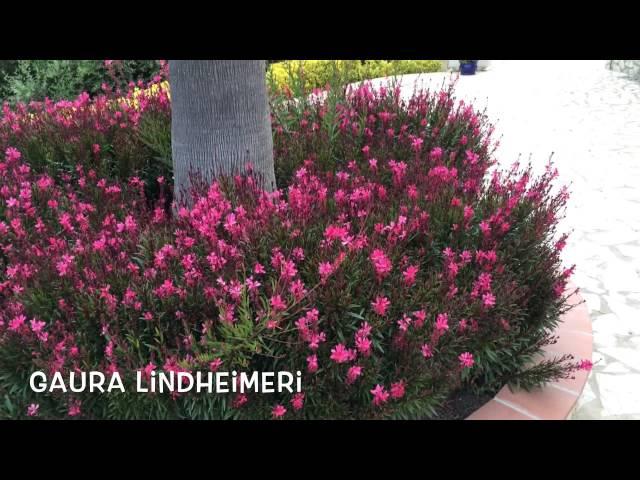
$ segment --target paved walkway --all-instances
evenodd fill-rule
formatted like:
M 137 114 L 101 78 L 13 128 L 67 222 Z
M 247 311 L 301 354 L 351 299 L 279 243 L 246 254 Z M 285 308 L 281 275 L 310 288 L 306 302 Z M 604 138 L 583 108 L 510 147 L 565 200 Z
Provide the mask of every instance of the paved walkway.
M 640 419 L 640 83 L 605 68 L 606 61 L 493 61 L 488 71 L 460 78 L 457 88 L 457 97 L 474 100 L 477 107 L 487 106 L 487 113 L 503 138 L 497 154 L 500 164 L 509 165 L 521 154 L 526 158 L 530 153 L 536 169 L 542 169 L 552 151 L 562 180 L 571 184 L 572 195 L 563 227 L 574 230 L 564 254 L 565 263 L 578 265 L 573 280 L 580 288 L 592 316 L 594 333 L 594 368 L 572 418 L 583 419 Z M 449 74 L 433 74 L 425 76 L 408 75 L 402 78 L 403 91 L 409 94 L 415 84 L 439 86 Z

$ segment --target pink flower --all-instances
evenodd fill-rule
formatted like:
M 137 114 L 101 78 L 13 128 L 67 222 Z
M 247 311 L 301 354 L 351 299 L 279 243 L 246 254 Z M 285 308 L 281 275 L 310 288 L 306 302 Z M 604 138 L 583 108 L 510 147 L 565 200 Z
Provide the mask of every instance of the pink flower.
M 427 359 L 432 357 L 433 356 L 433 352 L 431 346 L 427 344 L 423 344 L 421 348 L 421 352 L 423 356 L 423 357 Z
M 81 413 L 81 407 L 80 409 L 81 404 L 80 401 L 76 400 L 72 400 L 70 403 L 68 411 L 68 415 L 73 417 L 75 416 L 79 416 Z
M 277 295 L 270 298 L 270 302 L 271 306 L 275 312 L 278 312 L 286 310 L 287 305 L 286 304 L 282 299 L 280 295 Z
M 321 262 L 319 265 L 319 273 L 321 278 L 321 282 L 324 283 L 327 279 L 333 272 L 334 268 L 332 264 L 328 262 Z
M 465 352 L 460 354 L 458 358 L 462 367 L 465 368 L 470 368 L 472 367 L 474 363 L 474 359 L 472 354 L 468 352 Z
M 375 313 L 381 316 L 384 316 L 387 310 L 390 305 L 390 301 L 385 297 L 377 296 L 371 304 Z
M 274 418 L 278 418 L 282 417 L 286 414 L 287 410 L 283 405 L 277 404 L 272 410 L 272 414 Z
M 405 285 L 410 286 L 412 286 L 415 282 L 417 274 L 419 270 L 419 266 L 413 265 L 405 269 L 402 274 L 403 274 Z
M 342 344 L 337 344 L 333 349 L 332 347 L 330 359 L 337 363 L 344 363 L 355 359 L 356 354 L 354 350 L 348 349 Z
M 590 360 L 586 359 L 583 359 L 579 364 L 578 368 L 582 370 L 590 371 L 592 369 L 593 365 L 593 364 Z
M 291 401 L 294 410 L 299 410 L 303 408 L 305 395 L 304 392 L 299 392 L 294 395 L 294 396 Z
M 149 381 L 153 372 L 157 369 L 156 365 L 152 362 L 150 362 L 143 368 L 143 372 L 147 381 Z
M 358 336 L 356 339 L 356 349 L 363 355 L 368 356 L 370 352 L 372 343 L 370 339 L 366 337 L 362 336 Z
M 34 319 L 29 322 L 31 326 L 31 331 L 34 333 L 40 333 L 46 324 L 47 323 Z
M 307 369 L 309 373 L 315 373 L 318 369 L 318 362 L 317 355 L 313 354 L 315 355 L 308 356 L 306 359 L 307 363 Z
M 379 278 L 383 278 L 391 272 L 392 268 L 392 263 L 381 249 L 376 249 L 370 254 L 370 259 Z
M 31 417 L 39 415 L 38 414 L 39 408 L 39 404 L 30 404 L 27 409 L 27 415 Z
M 156 294 L 159 298 L 166 298 L 175 294 L 177 290 L 173 283 L 172 279 L 166 279 L 161 286 L 154 290 Z
M 397 322 L 400 330 L 404 332 L 408 331 L 409 327 L 410 326 L 412 322 L 412 318 L 408 315 L 404 314 L 402 318 Z
M 494 306 L 495 304 L 495 296 L 490 293 L 486 293 L 482 296 L 483 304 L 485 307 L 490 308 Z
M 254 273 L 257 274 L 263 274 L 265 273 L 265 269 L 260 263 L 256 263 L 254 266 Z
M 16 149 L 12 147 L 8 147 L 5 152 L 6 160 L 9 163 L 15 162 L 21 158 L 21 153 Z
M 224 361 L 220 358 L 217 358 L 215 359 L 209 363 L 209 369 L 214 372 L 218 370 L 222 364 L 223 362 Z
M 60 277 L 63 277 L 68 275 L 72 264 L 75 257 L 70 255 L 65 254 L 60 261 L 56 263 L 56 268 Z
M 415 322 L 415 327 L 418 329 L 422 328 L 426 319 L 426 313 L 423 309 L 418 311 L 414 312 Z
M 248 402 L 248 397 L 244 394 L 237 394 L 232 403 L 233 408 L 238 409 Z
M 441 331 L 441 332 L 449 329 L 448 322 L 448 314 L 446 313 L 440 313 L 442 314 L 438 314 L 436 322 L 436 330 Z
M 377 406 L 381 405 L 387 402 L 390 395 L 389 392 L 386 392 L 384 387 L 379 384 L 369 392 L 373 395 L 373 405 Z
M 12 319 L 9 323 L 9 330 L 14 331 L 18 331 L 25 323 L 27 319 L 24 315 L 18 315 Z
M 400 382 L 392 383 L 390 390 L 391 397 L 395 399 L 398 399 L 403 397 L 405 393 L 405 386 L 404 381 L 398 381 Z
M 354 383 L 359 376 L 361 375 L 362 371 L 362 367 L 360 366 L 354 366 L 350 367 L 347 373 L 347 378 L 346 383 L 350 385 Z

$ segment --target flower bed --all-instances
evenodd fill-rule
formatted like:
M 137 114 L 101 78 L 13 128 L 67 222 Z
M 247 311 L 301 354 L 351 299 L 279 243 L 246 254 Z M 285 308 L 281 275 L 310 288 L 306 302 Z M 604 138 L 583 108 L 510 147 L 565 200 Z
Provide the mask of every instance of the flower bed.
M 555 229 L 569 195 L 552 187 L 557 172 L 551 166 L 537 179 L 526 166 L 488 173 L 493 161 L 492 126 L 470 106 L 454 100 L 452 91 L 417 92 L 405 103 L 397 88 L 374 89 L 364 84 L 342 96 L 298 105 L 273 105 L 275 162 L 280 191 L 269 193 L 258 190 L 250 174 L 220 181 L 195 192 L 191 208 L 178 208 L 175 216 L 163 193 L 169 179 L 123 178 L 129 143 L 146 119 L 167 111 L 167 102 L 144 96 L 136 109 L 97 100 L 78 100 L 64 117 L 61 105 L 38 107 L 48 120 L 29 122 L 24 112 L 4 114 L 1 124 L 12 132 L 0 137 L 6 155 L 0 165 L 0 386 L 1 417 L 175 418 L 422 418 L 434 415 L 449 395 L 463 387 L 482 395 L 507 383 L 527 389 L 571 374 L 582 365 L 567 354 L 530 366 L 530 359 L 554 340 L 553 330 L 567 306 L 564 290 L 572 269 L 561 269 L 560 253 L 567 238 Z M 138 371 L 147 382 L 155 371 L 302 371 L 302 392 L 263 394 L 98 394 L 50 392 L 36 395 L 27 388 L 30 372 L 98 370 L 132 381 Z M 74 155 L 90 147 L 74 168 L 59 170 L 42 152 L 56 151 L 62 141 L 61 133 Z M 31 140 L 42 148 L 28 150 Z M 42 134 L 54 124 L 54 135 Z M 160 195 L 148 197 L 150 187 Z

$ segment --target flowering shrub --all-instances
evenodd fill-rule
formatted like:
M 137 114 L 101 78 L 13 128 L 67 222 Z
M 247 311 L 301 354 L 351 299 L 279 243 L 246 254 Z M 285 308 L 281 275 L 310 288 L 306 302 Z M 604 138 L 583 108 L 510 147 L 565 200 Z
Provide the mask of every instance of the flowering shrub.
M 165 79 L 167 75 L 167 64 L 163 62 L 163 69 L 148 85 L 142 82 L 130 83 L 126 93 L 102 83 L 102 94 L 92 97 L 85 91 L 72 101 L 67 100 L 20 103 L 13 109 L 5 102 L 0 119 L 0 146 L 3 150 L 11 146 L 20 150 L 24 160 L 35 170 L 55 176 L 62 172 L 71 173 L 78 163 L 95 170 L 98 175 L 114 178 L 125 179 L 138 174 L 149 184 L 159 175 L 170 177 L 171 168 L 170 145 L 170 101 Z
M 163 194 L 150 209 L 139 177 L 123 182 L 107 178 L 87 159 L 72 170 L 56 177 L 34 169 L 19 149 L 7 148 L 0 169 L 0 396 L 0 416 L 115 418 L 417 418 L 431 416 L 448 396 L 462 386 L 492 391 L 506 382 L 528 388 L 584 367 L 567 355 L 532 366 L 531 360 L 543 345 L 555 341 L 550 333 L 566 307 L 564 294 L 571 269 L 561 269 L 560 255 L 567 236 L 556 237 L 556 226 L 567 199 L 567 191 L 552 189 L 556 172 L 551 166 L 537 179 L 528 167 L 492 172 L 492 129 L 471 106 L 455 102 L 451 92 L 417 92 L 405 103 L 397 89 L 362 86 L 331 107 L 319 100 L 298 110 L 291 103 L 274 112 L 274 143 L 281 189 L 271 193 L 258 190 L 251 174 L 221 181 L 193 192 L 191 207 L 176 206 L 173 216 Z M 130 382 L 138 371 L 148 380 L 154 371 L 302 371 L 302 393 L 240 394 L 41 393 L 35 395 L 28 387 L 28 376 L 35 370 L 68 372 L 94 370 L 117 373 Z

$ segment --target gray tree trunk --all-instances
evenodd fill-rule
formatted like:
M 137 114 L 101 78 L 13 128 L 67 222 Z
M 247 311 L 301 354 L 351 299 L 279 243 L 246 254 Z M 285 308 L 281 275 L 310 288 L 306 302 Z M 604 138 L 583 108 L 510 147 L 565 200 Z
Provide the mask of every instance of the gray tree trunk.
M 179 202 L 188 200 L 182 196 L 190 189 L 192 173 L 196 173 L 208 182 L 219 176 L 229 176 L 244 172 L 248 164 L 252 165 L 254 171 L 262 181 L 264 189 L 271 190 L 275 189 L 275 177 L 273 161 L 273 145 L 270 116 L 265 77 L 265 61 L 199 61 L 173 60 L 169 62 L 172 112 L 172 151 L 174 171 L 175 198 Z

